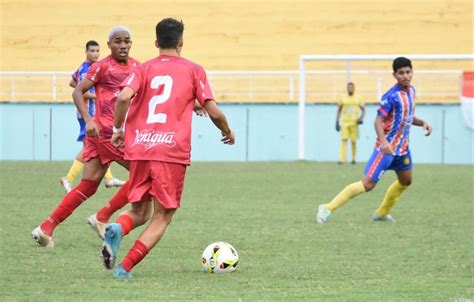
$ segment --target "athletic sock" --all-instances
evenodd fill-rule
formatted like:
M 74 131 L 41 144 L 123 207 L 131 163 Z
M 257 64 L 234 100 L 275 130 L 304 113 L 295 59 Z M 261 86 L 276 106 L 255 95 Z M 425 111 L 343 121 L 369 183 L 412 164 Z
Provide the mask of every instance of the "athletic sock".
M 352 149 L 351 147 L 352 155 L 352 161 L 355 162 L 356 158 L 357 145 L 356 142 L 352 142 Z
M 346 140 L 342 140 L 341 143 L 339 159 L 339 162 L 343 163 L 344 161 L 345 163 L 346 155 L 347 146 L 347 142 Z
M 115 223 L 116 223 L 121 225 L 122 235 L 122 236 L 126 236 L 134 227 L 134 223 L 132 217 L 130 216 L 126 213 L 122 213 L 116 220 Z
M 82 169 L 84 165 L 83 163 L 77 160 L 74 160 L 66 176 L 67 180 L 71 183 L 73 182 Z
M 109 180 L 113 179 L 113 177 L 110 166 L 109 166 L 104 177 L 105 180 Z
M 400 184 L 398 180 L 391 184 L 386 193 L 384 199 L 379 207 L 376 211 L 378 215 L 383 217 L 388 215 L 389 212 L 394 205 L 398 200 L 400 196 L 403 192 L 408 186 L 404 186 Z
M 40 226 L 41 230 L 46 234 L 50 236 L 52 235 L 56 226 L 62 222 L 73 213 L 74 210 L 79 206 L 86 200 L 95 193 L 99 185 L 99 183 L 95 181 L 83 179 L 72 191 L 65 195 L 63 199 L 55 209 L 50 215 Z
M 113 197 L 106 205 L 97 212 L 96 217 L 98 221 L 103 223 L 107 223 L 111 216 L 118 210 L 125 206 L 128 202 L 128 192 L 129 182 L 127 181 Z
M 365 192 L 365 188 L 362 181 L 358 181 L 347 186 L 338 194 L 337 194 L 331 202 L 324 206 L 332 212 L 334 211 L 343 205 L 351 199 L 355 197 L 360 194 Z
M 134 245 L 129 251 L 121 263 L 122 267 L 128 272 L 130 272 L 134 266 L 135 266 L 148 254 L 149 250 L 141 241 L 137 240 Z

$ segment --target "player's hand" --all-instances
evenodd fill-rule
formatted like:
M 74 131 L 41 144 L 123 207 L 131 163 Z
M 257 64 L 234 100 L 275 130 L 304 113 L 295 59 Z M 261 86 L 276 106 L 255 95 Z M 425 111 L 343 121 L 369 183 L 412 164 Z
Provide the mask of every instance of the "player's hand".
M 222 133 L 223 138 L 221 140 L 224 144 L 233 145 L 235 142 L 235 135 L 233 131 L 228 132 L 227 134 L 223 132 Z
M 95 121 L 91 119 L 89 122 L 86 122 L 86 132 L 87 136 L 92 137 L 99 137 L 99 132 L 100 130 L 98 126 L 95 122 Z
M 430 136 L 432 132 L 432 127 L 429 123 L 425 122 L 424 122 L 422 126 L 423 128 L 426 132 L 425 136 Z
M 359 125 L 363 124 L 363 119 L 361 118 L 359 118 L 357 122 L 358 126 Z
M 203 117 L 207 117 L 208 115 L 207 111 L 201 106 L 196 102 L 194 106 L 194 109 L 193 109 L 195 113 L 199 116 Z
M 391 154 L 395 153 L 393 151 L 392 145 L 387 141 L 385 140 L 381 142 L 381 147 L 384 154 Z
M 335 128 L 338 133 L 341 129 L 341 127 L 339 121 L 336 121 L 336 125 Z
M 122 132 L 114 133 L 113 134 L 111 138 L 111 142 L 114 146 L 118 148 L 122 148 L 124 143 L 124 135 L 123 130 Z

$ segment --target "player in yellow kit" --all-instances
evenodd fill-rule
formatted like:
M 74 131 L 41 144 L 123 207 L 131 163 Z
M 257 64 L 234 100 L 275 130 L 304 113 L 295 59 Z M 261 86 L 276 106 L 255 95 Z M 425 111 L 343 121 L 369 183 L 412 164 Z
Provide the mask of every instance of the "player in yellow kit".
M 339 159 L 339 164 L 344 163 L 346 158 L 347 142 L 350 138 L 352 145 L 352 164 L 355 164 L 356 154 L 356 144 L 358 137 L 358 125 L 363 123 L 363 119 L 365 114 L 365 107 L 364 102 L 361 96 L 355 93 L 355 87 L 354 83 L 350 82 L 347 85 L 347 94 L 341 97 L 338 103 L 339 103 L 336 120 L 336 131 L 341 131 L 342 137 Z M 342 127 L 340 122 L 342 118 Z

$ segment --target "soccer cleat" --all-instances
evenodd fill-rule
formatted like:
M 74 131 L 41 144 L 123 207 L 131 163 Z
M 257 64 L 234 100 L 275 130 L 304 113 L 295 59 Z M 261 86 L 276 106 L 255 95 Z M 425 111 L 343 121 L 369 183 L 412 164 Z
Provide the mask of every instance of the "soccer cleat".
M 317 223 L 322 224 L 324 224 L 331 215 L 331 211 L 329 209 L 325 208 L 327 207 L 323 204 L 318 207 L 318 210 L 316 218 Z
M 125 270 L 121 264 L 114 270 L 113 277 L 117 279 L 131 279 L 132 277 L 132 273 Z
M 389 214 L 385 216 L 381 216 L 379 215 L 375 212 L 372 216 L 373 221 L 384 221 L 382 222 L 388 221 L 393 223 L 397 223 L 396 222 L 390 214 Z
M 118 187 L 122 187 L 125 183 L 125 181 L 117 179 L 118 178 L 114 178 L 110 179 L 106 179 L 104 183 L 106 188 Z
M 65 189 L 66 193 L 68 193 L 72 190 L 72 186 L 68 179 L 66 178 L 68 177 L 61 177 L 60 182 L 64 189 Z
M 50 248 L 54 247 L 54 242 L 52 237 L 47 235 L 41 230 L 40 226 L 39 226 L 33 230 L 31 234 L 33 238 L 40 246 L 45 247 L 50 247 Z
M 103 240 L 104 238 L 106 226 L 106 224 L 101 222 L 97 220 L 96 214 L 94 214 L 88 217 L 88 223 L 96 234 Z
M 102 259 L 104 266 L 108 269 L 112 269 L 114 266 L 116 257 L 121 243 L 122 237 L 121 225 L 116 223 L 111 223 L 113 224 L 108 224 L 105 230 L 105 234 L 104 239 L 102 250 Z
M 352 163 L 351 164 L 355 165 L 356 163 L 356 161 L 354 160 L 350 162 Z

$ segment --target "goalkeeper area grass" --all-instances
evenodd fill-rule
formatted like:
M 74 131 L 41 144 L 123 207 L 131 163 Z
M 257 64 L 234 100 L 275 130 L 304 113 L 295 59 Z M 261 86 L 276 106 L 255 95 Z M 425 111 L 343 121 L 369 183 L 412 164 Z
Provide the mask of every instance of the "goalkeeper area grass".
M 198 300 L 209 301 L 300 300 L 323 301 L 453 301 L 474 298 L 473 279 L 474 246 L 473 235 L 473 165 L 414 165 L 414 182 L 391 212 L 397 224 L 370 221 L 371 215 L 380 203 L 387 188 L 395 179 L 394 172 L 387 172 L 373 192 L 359 196 L 337 211 L 325 225 L 316 225 L 315 218 L 317 206 L 328 201 L 346 185 L 362 178 L 363 164 L 338 166 L 332 163 L 294 162 L 244 163 L 194 163 L 188 170 L 182 204 L 163 239 L 134 270 L 132 281 L 114 280 L 111 272 L 102 267 L 100 259 L 101 242 L 86 222 L 87 217 L 105 204 L 117 190 L 100 187 L 97 193 L 74 212 L 72 216 L 56 229 L 54 236 L 56 245 L 53 249 L 39 247 L 31 238 L 30 232 L 48 216 L 65 194 L 58 181 L 67 171 L 71 162 L 34 162 L 0 161 L 1 181 L 0 203 L 1 207 L 1 248 L 0 301 L 139 301 Z M 213 241 L 227 241 L 237 249 L 240 257 L 238 270 L 230 274 L 209 274 L 204 272 L 200 262 L 203 249 Z M 118 259 L 122 259 L 144 227 L 132 231 L 123 241 Z M 113 172 L 116 177 L 127 179 L 127 172 L 114 164 Z

